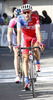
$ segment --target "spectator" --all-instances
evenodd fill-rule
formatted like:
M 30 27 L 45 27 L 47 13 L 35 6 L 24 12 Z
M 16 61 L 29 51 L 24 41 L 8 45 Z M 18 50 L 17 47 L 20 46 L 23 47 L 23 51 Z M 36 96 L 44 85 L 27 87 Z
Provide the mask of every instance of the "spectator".
M 13 14 L 12 18 L 14 18 L 14 11 L 16 8 L 17 7 L 13 7 L 12 10 Z
M 4 22 L 1 16 L 1 13 L 0 15 L 0 25 L 4 25 Z
M 45 10 L 43 10 L 42 13 L 44 17 L 42 24 L 50 24 L 52 22 L 51 18 L 50 18 Z
M 39 16 L 38 10 L 37 12 L 36 10 L 31 13 L 36 14 Z
M 8 16 L 6 13 L 3 13 L 3 17 L 5 25 L 8 25 L 9 21 Z
M 36 14 L 39 16 L 40 25 L 41 25 L 43 20 L 43 16 L 39 15 L 38 11 L 34 11 L 31 13 Z

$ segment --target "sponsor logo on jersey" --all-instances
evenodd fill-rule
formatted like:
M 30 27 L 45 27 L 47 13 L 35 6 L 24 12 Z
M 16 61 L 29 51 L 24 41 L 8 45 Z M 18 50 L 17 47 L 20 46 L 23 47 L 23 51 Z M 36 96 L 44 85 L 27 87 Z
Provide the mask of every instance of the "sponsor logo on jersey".
M 27 27 L 22 26 L 23 29 L 29 29 L 34 30 L 35 29 L 35 25 L 33 26 L 25 26 Z

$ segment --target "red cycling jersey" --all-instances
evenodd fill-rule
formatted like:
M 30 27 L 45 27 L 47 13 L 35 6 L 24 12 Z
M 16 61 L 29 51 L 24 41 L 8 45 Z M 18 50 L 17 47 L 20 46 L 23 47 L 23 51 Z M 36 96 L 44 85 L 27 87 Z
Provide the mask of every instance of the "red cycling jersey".
M 39 27 L 40 26 L 40 23 L 39 23 L 39 17 L 37 15 L 33 14 L 31 15 L 31 20 L 28 22 L 25 20 L 23 15 L 18 16 L 18 18 L 17 18 L 17 28 L 22 28 L 22 32 L 23 32 L 24 43 L 23 43 L 23 46 L 26 46 L 27 47 L 30 46 L 30 41 L 32 41 L 32 38 L 34 40 L 35 43 L 37 41 L 37 37 L 36 37 L 36 27 Z M 28 53 L 29 52 L 29 50 L 22 50 L 25 51 L 25 52 L 22 53 Z M 26 52 L 27 51 L 27 52 Z

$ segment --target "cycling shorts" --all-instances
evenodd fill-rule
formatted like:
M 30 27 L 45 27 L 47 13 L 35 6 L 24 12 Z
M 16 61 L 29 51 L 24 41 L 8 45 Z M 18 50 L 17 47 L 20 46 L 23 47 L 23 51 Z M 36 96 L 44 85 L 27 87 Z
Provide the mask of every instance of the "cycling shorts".
M 23 43 L 23 47 L 29 47 L 31 42 L 31 44 L 32 44 L 36 43 L 37 39 L 38 38 L 32 38 L 31 41 L 27 41 L 24 39 Z M 29 54 L 29 49 L 23 49 L 22 54 Z

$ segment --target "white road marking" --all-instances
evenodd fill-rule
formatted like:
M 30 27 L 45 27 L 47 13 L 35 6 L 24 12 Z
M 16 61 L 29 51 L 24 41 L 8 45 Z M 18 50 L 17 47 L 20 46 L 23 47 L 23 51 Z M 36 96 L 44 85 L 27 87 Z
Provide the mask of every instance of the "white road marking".
M 41 81 L 39 82 L 44 81 L 53 81 L 53 67 L 49 67 L 45 68 L 46 67 L 42 68 L 41 67 L 41 72 L 38 72 L 37 81 L 37 82 Z M 11 70 L 0 70 L 0 83 L 6 83 L 15 82 L 15 80 L 16 74 L 14 69 L 9 69 Z M 22 81 L 22 80 L 21 79 L 21 81 Z
M 53 76 L 48 76 L 50 77 L 37 77 L 37 81 L 53 81 Z
M 9 69 L 11 70 L 0 70 L 0 83 L 4 83 L 15 82 L 15 76 L 16 78 L 15 70 L 13 69 Z
M 10 83 L 15 82 L 15 79 L 0 79 L 0 83 Z
M 41 72 L 53 72 L 53 67 L 42 67 L 41 70 Z
M 38 73 L 37 81 L 53 81 L 53 67 L 45 67 L 43 68 L 42 66 L 41 70 L 42 71 Z

